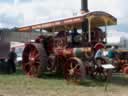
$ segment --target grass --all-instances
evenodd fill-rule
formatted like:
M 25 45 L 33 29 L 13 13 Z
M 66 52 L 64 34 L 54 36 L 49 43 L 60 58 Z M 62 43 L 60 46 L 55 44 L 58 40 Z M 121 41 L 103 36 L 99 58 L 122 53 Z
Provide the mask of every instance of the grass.
M 105 89 L 105 82 L 98 81 L 87 78 L 89 79 L 87 79 L 79 85 L 71 84 L 67 83 L 62 77 L 58 77 L 54 75 L 46 75 L 42 77 L 44 78 L 29 78 L 23 74 L 21 70 L 18 67 L 17 73 L 9 75 L 3 74 L 0 75 L 0 96 L 128 96 L 128 90 L 127 92 L 128 86 L 128 76 L 121 74 L 114 74 L 111 82 L 108 84 L 107 89 L 106 91 Z

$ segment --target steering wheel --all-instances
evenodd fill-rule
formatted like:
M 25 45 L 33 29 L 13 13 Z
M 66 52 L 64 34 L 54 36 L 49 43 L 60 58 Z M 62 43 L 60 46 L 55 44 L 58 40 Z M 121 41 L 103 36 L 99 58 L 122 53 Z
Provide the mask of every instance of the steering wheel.
M 78 43 L 79 42 L 82 40 L 82 36 L 80 35 L 78 35 L 74 37 L 73 40 Z

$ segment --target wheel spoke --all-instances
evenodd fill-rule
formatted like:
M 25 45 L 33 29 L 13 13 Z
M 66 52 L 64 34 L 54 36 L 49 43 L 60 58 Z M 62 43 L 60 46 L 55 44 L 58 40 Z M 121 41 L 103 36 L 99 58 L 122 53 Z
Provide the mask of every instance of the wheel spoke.
M 35 74 L 35 72 L 36 74 L 38 70 L 37 69 L 35 66 L 31 66 L 31 72 L 34 76 Z
M 74 68 L 75 69 L 80 65 L 76 64 Z
M 73 66 L 73 63 L 71 62 L 70 67 L 72 70 Z
M 34 62 L 37 64 L 40 64 L 40 62 L 38 61 Z

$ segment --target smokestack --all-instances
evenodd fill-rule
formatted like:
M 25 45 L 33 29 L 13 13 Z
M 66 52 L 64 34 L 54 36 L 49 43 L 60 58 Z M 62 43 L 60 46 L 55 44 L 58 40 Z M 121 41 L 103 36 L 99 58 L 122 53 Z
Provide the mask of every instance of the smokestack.
M 82 28 L 83 36 L 83 40 L 86 41 L 88 39 L 84 37 L 87 37 L 88 27 L 88 20 L 86 19 L 82 24 Z M 89 12 L 88 7 L 88 0 L 81 0 L 81 14 L 83 14 Z
M 81 0 L 81 12 L 82 14 L 85 13 L 89 12 L 88 7 L 88 0 Z

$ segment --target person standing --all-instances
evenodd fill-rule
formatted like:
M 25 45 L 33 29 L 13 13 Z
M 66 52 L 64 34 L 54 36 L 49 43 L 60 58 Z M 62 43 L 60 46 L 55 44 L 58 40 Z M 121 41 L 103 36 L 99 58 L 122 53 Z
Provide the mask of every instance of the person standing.
M 10 73 L 15 73 L 16 71 L 16 64 L 15 63 L 17 56 L 16 51 L 15 53 L 15 48 L 13 47 L 10 52 L 8 56 L 8 73 L 12 72 Z

